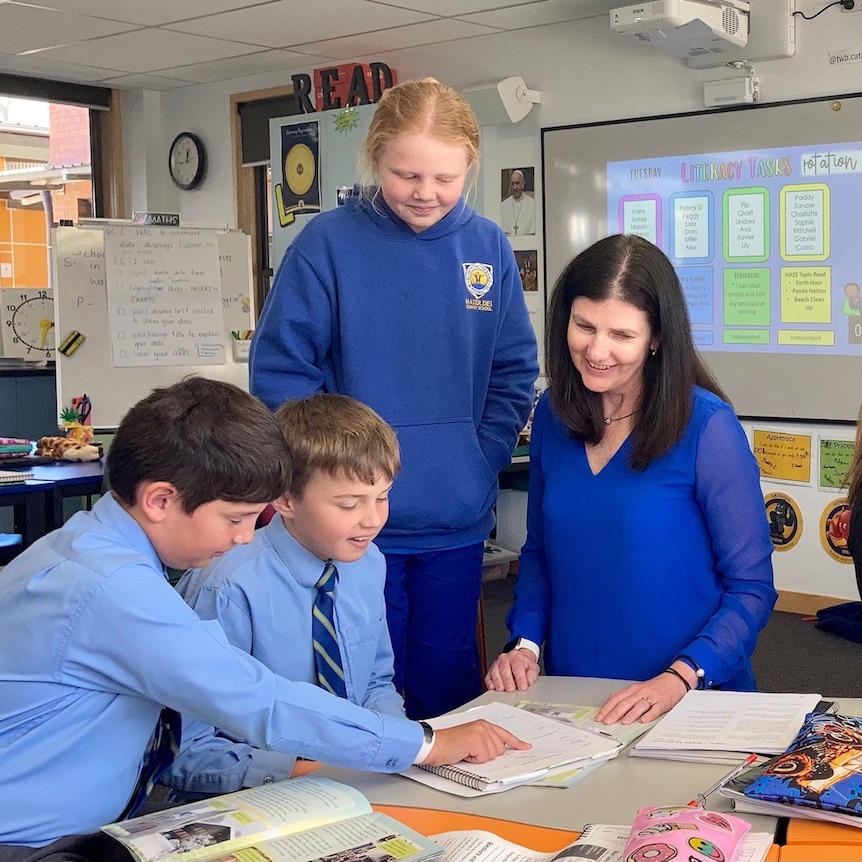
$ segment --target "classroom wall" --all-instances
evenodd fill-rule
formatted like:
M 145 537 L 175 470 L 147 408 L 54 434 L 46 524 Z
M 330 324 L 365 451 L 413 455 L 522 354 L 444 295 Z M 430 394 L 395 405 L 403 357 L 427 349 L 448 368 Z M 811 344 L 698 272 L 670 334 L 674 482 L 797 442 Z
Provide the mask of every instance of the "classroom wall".
M 732 69 L 690 70 L 675 60 L 640 46 L 635 40 L 611 33 L 606 14 L 595 18 L 393 52 L 354 60 L 383 60 L 397 71 L 399 81 L 432 74 L 457 89 L 520 74 L 530 88 L 540 90 L 542 101 L 521 124 L 483 129 L 482 210 L 491 217 L 499 205 L 499 170 L 505 167 L 535 164 L 539 181 L 541 127 L 703 110 L 703 82 L 739 75 Z M 134 92 L 123 95 L 129 209 L 179 210 L 188 221 L 233 222 L 229 95 L 288 83 L 291 72 L 311 72 L 305 67 L 267 75 L 155 93 Z M 862 91 L 862 61 L 834 62 L 829 55 L 859 55 L 862 48 L 862 15 L 846 14 L 833 6 L 811 22 L 796 17 L 797 52 L 793 58 L 755 63 L 763 101 L 779 101 Z M 794 496 L 803 507 L 806 534 L 794 550 L 774 556 L 778 589 L 844 600 L 857 598 L 852 567 L 834 561 L 823 551 L 815 533 L 822 508 L 836 495 L 817 490 L 816 482 L 802 487 L 764 483 L 764 491 L 782 490 Z M 208 177 L 200 189 L 188 193 L 175 189 L 167 177 L 167 147 L 175 134 L 186 128 L 202 136 L 209 149 Z M 516 529 L 524 499 L 517 497 L 512 519 L 506 497 L 523 492 L 506 492 L 501 501 L 501 522 Z M 826 4 L 826 0 L 797 0 L 797 9 L 811 17 Z M 852 438 L 852 427 L 825 425 L 823 430 L 837 438 Z M 811 433 L 807 426 L 791 423 L 770 426 L 793 432 Z M 859 401 L 862 392 L 856 384 L 847 396 Z M 508 544 L 514 548 L 521 538 L 513 528 Z M 541 231 L 535 238 L 541 268 Z

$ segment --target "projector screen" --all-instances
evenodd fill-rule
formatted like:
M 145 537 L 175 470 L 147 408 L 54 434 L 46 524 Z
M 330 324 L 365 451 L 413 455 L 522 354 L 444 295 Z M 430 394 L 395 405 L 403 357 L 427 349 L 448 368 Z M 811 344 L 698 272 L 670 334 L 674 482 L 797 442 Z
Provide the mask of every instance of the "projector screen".
M 685 291 L 694 339 L 741 416 L 772 419 L 855 420 L 862 392 L 862 94 L 610 123 L 543 129 L 542 136 L 546 274 L 549 288 L 571 258 L 594 241 L 613 233 L 638 233 L 658 245 L 673 262 Z

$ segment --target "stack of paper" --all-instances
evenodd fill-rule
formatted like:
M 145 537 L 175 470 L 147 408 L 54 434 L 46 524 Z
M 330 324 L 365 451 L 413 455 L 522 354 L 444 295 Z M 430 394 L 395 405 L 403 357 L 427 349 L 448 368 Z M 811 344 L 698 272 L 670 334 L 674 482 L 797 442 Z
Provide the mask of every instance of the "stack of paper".
M 528 750 L 509 749 L 495 760 L 481 764 L 461 763 L 450 766 L 411 767 L 402 774 L 427 785 L 459 796 L 473 796 L 507 790 L 534 780 L 568 764 L 584 765 L 615 757 L 622 748 L 622 742 L 609 735 L 589 730 L 506 704 L 494 702 L 485 704 L 466 711 L 437 718 L 430 721 L 434 728 L 450 727 L 480 719 L 502 726 L 521 739 L 531 743 L 532 748 Z
M 701 691 L 696 690 L 686 694 L 632 749 L 631 756 L 734 765 L 749 753 L 771 755 L 782 753 L 794 739 L 806 716 L 820 701 L 820 694 Z

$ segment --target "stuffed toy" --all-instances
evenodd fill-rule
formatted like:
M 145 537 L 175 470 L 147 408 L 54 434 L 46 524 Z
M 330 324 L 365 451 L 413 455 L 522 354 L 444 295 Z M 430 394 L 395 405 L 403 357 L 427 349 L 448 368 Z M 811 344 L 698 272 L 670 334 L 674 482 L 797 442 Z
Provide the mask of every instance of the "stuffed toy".
M 57 436 L 41 437 L 37 442 L 36 454 L 42 456 L 49 457 L 59 460 L 64 460 L 76 462 L 85 462 L 99 460 L 103 455 L 102 445 L 97 443 L 85 444 L 72 438 Z

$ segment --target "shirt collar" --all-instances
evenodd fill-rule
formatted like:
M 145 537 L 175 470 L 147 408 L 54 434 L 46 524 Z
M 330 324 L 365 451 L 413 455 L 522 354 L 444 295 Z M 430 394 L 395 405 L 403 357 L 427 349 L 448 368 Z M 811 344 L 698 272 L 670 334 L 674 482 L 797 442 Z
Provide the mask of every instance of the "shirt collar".
M 317 557 L 299 543 L 288 531 L 281 516 L 277 513 L 264 529 L 269 540 L 279 557 L 298 583 L 305 587 L 313 587 L 320 577 L 326 562 Z M 334 560 L 336 567 L 341 568 L 342 564 Z
M 149 538 L 141 526 L 132 516 L 115 498 L 112 491 L 101 496 L 94 506 L 92 513 L 101 524 L 109 530 L 120 533 L 123 537 L 124 546 L 151 559 L 153 566 L 160 571 L 164 572 L 164 565 Z

